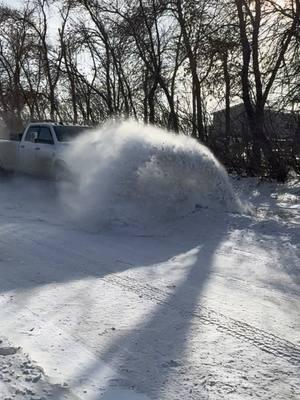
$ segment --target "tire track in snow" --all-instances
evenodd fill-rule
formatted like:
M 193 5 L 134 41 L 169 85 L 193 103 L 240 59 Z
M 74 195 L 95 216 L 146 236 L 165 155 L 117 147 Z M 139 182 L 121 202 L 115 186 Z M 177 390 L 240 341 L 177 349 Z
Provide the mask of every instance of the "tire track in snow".
M 53 261 L 59 255 L 63 254 L 65 259 L 72 262 L 74 271 L 80 272 L 80 275 L 93 275 L 97 278 L 109 284 L 116 285 L 127 291 L 134 293 L 140 297 L 171 308 L 175 310 L 184 316 L 191 316 L 197 318 L 207 324 L 213 325 L 220 331 L 230 335 L 240 340 L 248 342 L 263 351 L 285 360 L 294 365 L 300 365 L 300 347 L 293 343 L 276 335 L 255 327 L 245 322 L 228 317 L 205 306 L 199 305 L 196 310 L 192 312 L 179 304 L 181 303 L 174 304 L 175 295 L 150 284 L 144 284 L 139 280 L 131 276 L 130 277 L 117 275 L 113 269 L 107 268 L 103 262 L 96 261 L 91 255 L 83 254 L 73 249 L 52 242 L 51 247 L 53 251 Z M 37 246 L 42 252 L 45 247 L 45 243 L 31 237 L 26 237 L 23 231 L 22 241 L 25 245 L 26 241 L 35 244 L 36 255 L 38 256 Z M 132 264 L 118 260 L 125 266 L 132 268 Z M 12 232 L 12 235 L 19 239 L 19 233 Z M 97 276 L 96 271 L 98 271 L 101 266 L 101 276 Z M 83 263 L 85 267 L 80 267 L 78 263 Z M 102 276 L 103 272 L 110 275 Z
M 207 324 L 214 325 L 220 331 L 230 335 L 238 339 L 245 341 L 274 356 L 282 358 L 294 365 L 300 365 L 300 347 L 293 343 L 276 335 L 255 327 L 245 322 L 228 317 L 205 306 L 198 306 L 196 311 L 192 312 L 183 308 L 178 304 L 174 305 L 172 301 L 175 296 L 171 295 L 156 287 L 148 284 L 144 285 L 139 281 L 131 277 L 130 278 L 110 275 L 101 279 L 107 282 L 120 287 L 131 292 L 135 292 L 139 296 L 151 301 L 155 301 L 158 304 L 170 307 L 183 315 L 188 315 L 199 319 Z

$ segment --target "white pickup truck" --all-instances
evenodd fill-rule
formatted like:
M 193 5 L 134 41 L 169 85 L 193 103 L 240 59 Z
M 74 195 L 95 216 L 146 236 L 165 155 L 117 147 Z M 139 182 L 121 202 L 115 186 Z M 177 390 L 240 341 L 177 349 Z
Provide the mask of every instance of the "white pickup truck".
M 31 123 L 27 126 L 19 140 L 8 140 L 0 139 L 0 170 L 10 172 L 19 172 L 27 174 L 59 179 L 65 176 L 67 168 L 64 158 L 64 150 L 68 142 L 75 138 L 84 130 L 88 129 L 89 127 L 70 125 L 64 125 L 52 122 L 38 122 L 36 123 Z

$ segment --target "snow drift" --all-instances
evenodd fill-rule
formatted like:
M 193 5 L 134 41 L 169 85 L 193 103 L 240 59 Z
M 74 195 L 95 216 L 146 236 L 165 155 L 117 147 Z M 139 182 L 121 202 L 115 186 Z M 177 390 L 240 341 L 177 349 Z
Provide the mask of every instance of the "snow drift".
M 64 202 L 75 217 L 84 222 L 93 223 L 121 222 L 126 223 L 146 222 L 170 219 L 186 215 L 202 207 L 210 207 L 235 212 L 241 210 L 241 205 L 232 188 L 225 170 L 206 147 L 189 137 L 182 135 L 176 135 L 152 126 L 147 126 L 130 121 L 115 123 L 109 123 L 92 131 L 88 131 L 75 140 L 67 149 L 65 157 L 67 163 L 77 178 L 77 184 L 71 190 L 64 185 L 62 191 Z

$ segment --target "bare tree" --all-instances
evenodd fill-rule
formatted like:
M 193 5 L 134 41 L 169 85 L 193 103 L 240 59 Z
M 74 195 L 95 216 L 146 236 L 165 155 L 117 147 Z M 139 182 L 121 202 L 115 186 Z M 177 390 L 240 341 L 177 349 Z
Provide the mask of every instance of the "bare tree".
M 297 24 L 297 17 L 294 18 L 281 30 L 280 35 L 275 35 L 271 24 L 279 28 L 278 22 L 275 15 L 271 14 L 274 21 L 270 21 L 270 11 L 268 6 L 272 6 L 272 3 L 256 0 L 250 4 L 245 0 L 235 0 L 239 24 L 240 34 L 240 40 L 243 60 L 241 76 L 243 99 L 253 139 L 253 149 L 252 168 L 257 174 L 261 167 L 261 149 L 270 166 L 272 175 L 280 179 L 285 179 L 286 171 L 283 160 L 279 160 L 264 130 L 264 110 L 268 99 L 274 84 L 275 80 L 296 30 Z M 267 29 L 268 37 L 264 37 L 261 27 L 269 24 Z M 267 55 L 263 50 L 263 46 L 268 46 L 267 51 Z

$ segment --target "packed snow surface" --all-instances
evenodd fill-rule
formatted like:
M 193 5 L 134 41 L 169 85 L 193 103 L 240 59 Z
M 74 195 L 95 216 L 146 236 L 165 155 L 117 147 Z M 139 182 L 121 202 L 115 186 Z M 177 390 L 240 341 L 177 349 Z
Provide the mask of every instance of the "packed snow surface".
M 58 191 L 54 183 L 22 177 L 0 180 L 0 400 L 240 400 L 298 400 L 300 396 L 300 337 L 299 310 L 300 288 L 300 183 L 296 178 L 284 186 L 250 179 L 228 178 L 218 163 L 207 150 L 188 138 L 180 138 L 152 129 L 126 123 L 82 136 L 69 151 L 69 161 L 79 175 L 78 188 L 73 184 Z M 248 214 L 227 212 L 241 209 L 230 184 L 232 184 L 243 204 L 249 201 L 253 204 L 253 212 Z M 82 221 L 95 223 L 100 229 L 85 229 L 72 218 L 75 214 Z M 178 186 L 185 186 L 191 198 L 184 198 Z M 107 229 L 107 223 L 115 220 L 128 223 L 113 225 Z M 145 130 L 150 129 L 153 139 L 145 139 Z M 177 159 L 182 165 L 176 171 Z M 116 138 L 118 128 L 122 139 Z
M 68 167 L 78 179 L 76 188 L 63 187 L 64 202 L 74 215 L 82 221 L 96 223 L 118 222 L 133 223 L 144 221 L 168 220 L 194 212 L 197 208 L 206 207 L 231 211 L 241 211 L 241 206 L 232 188 L 225 170 L 206 147 L 189 137 L 170 133 L 152 126 L 147 126 L 131 121 L 116 123 L 110 123 L 82 135 L 67 148 L 66 159 Z

